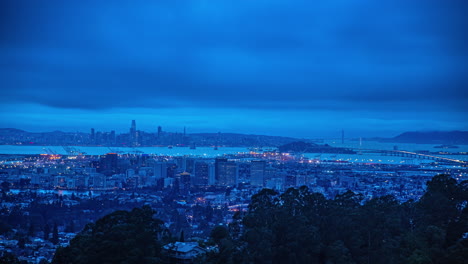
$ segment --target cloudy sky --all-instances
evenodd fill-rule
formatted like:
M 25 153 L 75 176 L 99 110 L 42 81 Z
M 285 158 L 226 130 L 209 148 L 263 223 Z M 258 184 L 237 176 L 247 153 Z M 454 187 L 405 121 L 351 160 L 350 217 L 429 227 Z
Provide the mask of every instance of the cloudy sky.
M 349 136 L 392 136 L 407 130 L 468 130 L 468 21 L 465 15 L 468 10 L 468 2 L 463 0 L 394 0 L 390 1 L 358 0 L 297 1 L 257 0 L 209 1 L 205 0 L 117 1 L 37 1 L 3 0 L 0 4 L 0 127 L 14 127 L 32 131 L 64 130 L 69 131 L 108 130 L 127 131 L 133 118 L 141 130 L 155 130 L 159 124 L 166 130 L 181 130 L 185 125 L 189 132 L 233 132 L 310 137 L 338 137 L 343 127 Z

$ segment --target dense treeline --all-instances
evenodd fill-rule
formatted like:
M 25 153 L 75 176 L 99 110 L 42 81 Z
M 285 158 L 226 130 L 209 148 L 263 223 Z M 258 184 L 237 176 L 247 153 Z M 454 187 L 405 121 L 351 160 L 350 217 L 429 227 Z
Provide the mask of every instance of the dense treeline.
M 94 264 L 109 263 L 161 263 L 162 259 L 161 247 L 167 238 L 167 232 L 162 221 L 153 218 L 155 211 L 148 206 L 144 206 L 141 208 L 136 208 L 131 211 L 116 211 L 102 218 L 95 223 L 87 225 L 70 243 L 68 247 L 57 249 L 52 263 Z
M 222 227 L 213 230 L 212 236 L 219 246 L 219 252 L 209 254 L 199 262 L 208 263 L 428 263 L 468 263 L 468 209 L 467 205 L 468 195 L 468 181 L 457 184 L 456 180 L 444 175 L 438 175 L 427 183 L 427 191 L 418 202 L 411 201 L 401 204 L 389 195 L 363 202 L 362 196 L 349 191 L 336 197 L 332 200 L 327 200 L 323 195 L 310 192 L 305 186 L 298 189 L 292 188 L 280 195 L 273 190 L 265 189 L 253 196 L 248 212 L 242 219 L 238 216 L 223 232 Z
M 326 199 L 323 195 L 310 192 L 305 186 L 298 189 L 292 188 L 281 194 L 266 188 L 253 196 L 248 212 L 243 215 L 237 213 L 228 227 L 218 226 L 211 231 L 211 244 L 218 244 L 218 250 L 211 251 L 195 261 L 201 263 L 357 263 L 468 263 L 468 180 L 460 183 L 446 175 L 438 175 L 427 183 L 427 191 L 419 201 L 411 201 L 401 204 L 390 196 L 384 196 L 364 202 L 364 197 L 349 191 L 337 196 L 333 199 Z M 155 212 L 146 206 L 130 211 L 117 211 L 101 219 L 94 224 L 90 224 L 72 240 L 70 246 L 57 250 L 53 263 L 164 263 L 164 254 L 161 250 L 161 245 L 174 240 L 167 234 L 162 221 L 153 218 Z

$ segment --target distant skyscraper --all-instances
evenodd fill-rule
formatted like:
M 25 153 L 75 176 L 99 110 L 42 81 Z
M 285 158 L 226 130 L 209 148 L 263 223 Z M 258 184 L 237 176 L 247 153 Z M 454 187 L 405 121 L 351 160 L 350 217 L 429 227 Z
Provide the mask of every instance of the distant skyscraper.
M 158 126 L 157 133 L 158 138 L 161 136 L 162 132 L 162 127 L 160 126 Z
M 265 173 L 265 168 L 266 162 L 264 161 L 252 161 L 251 164 L 250 173 L 251 177 L 250 178 L 250 182 L 252 186 L 256 186 L 263 187 L 265 183 L 265 177 L 264 179 Z
M 91 143 L 93 143 L 94 145 L 95 139 L 95 130 L 96 129 L 92 128 L 91 127 L 90 138 Z
M 139 145 L 138 144 L 138 134 L 136 128 L 136 121 L 134 120 L 132 120 L 130 131 L 130 141 L 133 146 Z
M 110 133 L 109 138 L 109 143 L 113 145 L 114 144 L 116 143 L 116 135 L 114 130 L 113 129 Z
M 101 131 L 97 131 L 95 135 L 95 141 L 94 143 L 98 145 L 102 143 L 103 133 Z
M 217 158 L 215 162 L 215 177 L 218 185 L 225 186 L 234 186 L 237 184 L 238 172 L 238 168 L 236 163 L 228 160 L 224 158 Z

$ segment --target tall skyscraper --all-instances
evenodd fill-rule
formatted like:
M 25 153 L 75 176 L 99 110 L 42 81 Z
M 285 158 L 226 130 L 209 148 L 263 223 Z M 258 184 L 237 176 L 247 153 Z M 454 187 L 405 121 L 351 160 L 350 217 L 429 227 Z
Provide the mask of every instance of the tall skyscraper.
M 228 160 L 224 158 L 217 158 L 215 162 L 215 177 L 218 185 L 225 186 L 234 186 L 237 184 L 238 174 L 238 168 L 236 163 Z
M 132 120 L 130 131 L 130 141 L 131 145 L 136 146 L 138 145 L 138 133 L 136 129 L 136 121 L 134 120 Z
M 160 126 L 158 126 L 157 133 L 158 138 L 161 137 L 162 131 L 162 127 Z
M 90 136 L 90 140 L 93 145 L 95 142 L 95 129 L 93 128 L 91 128 Z
M 134 120 L 132 120 L 130 131 L 131 135 L 132 134 L 136 132 L 136 121 Z
M 264 161 L 253 161 L 251 162 L 250 175 L 250 182 L 252 186 L 254 186 L 263 187 L 265 183 L 265 170 L 266 162 Z

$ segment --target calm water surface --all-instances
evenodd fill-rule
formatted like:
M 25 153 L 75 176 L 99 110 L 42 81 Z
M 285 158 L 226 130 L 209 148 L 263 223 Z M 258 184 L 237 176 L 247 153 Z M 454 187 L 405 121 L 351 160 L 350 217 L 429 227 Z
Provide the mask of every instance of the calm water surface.
M 74 149 L 89 155 L 102 155 L 111 152 L 116 152 L 122 154 L 149 154 L 173 156 L 182 156 L 186 155 L 211 158 L 228 154 L 244 153 L 249 152 L 249 148 L 237 147 L 220 147 L 217 151 L 210 147 L 197 147 L 195 150 L 188 147 L 174 147 L 171 149 L 167 147 L 139 147 L 135 148 L 123 147 L 101 147 L 75 146 Z M 434 148 L 436 144 L 418 144 L 396 143 L 385 143 L 374 141 L 355 141 L 347 140 L 342 144 L 340 140 L 326 140 L 323 142 L 335 147 L 342 147 L 358 149 L 392 150 L 396 147 L 399 150 L 414 151 L 424 150 L 433 152 L 437 151 L 458 152 L 468 152 L 468 145 L 457 145 L 459 148 L 445 149 Z M 352 162 L 398 163 L 413 164 L 417 164 L 427 162 L 431 162 L 431 160 L 418 159 L 403 157 L 387 156 L 374 153 L 366 153 L 363 150 L 362 154 L 328 154 L 304 153 L 303 155 L 311 159 L 324 160 L 342 160 Z M 0 154 L 49 154 L 53 153 L 57 154 L 66 155 L 67 153 L 64 147 L 58 146 L 28 146 L 6 145 L 0 145 Z M 442 157 L 468 161 L 468 155 L 443 155 Z

